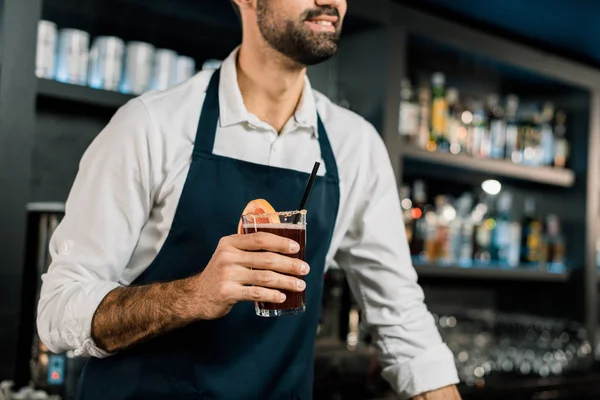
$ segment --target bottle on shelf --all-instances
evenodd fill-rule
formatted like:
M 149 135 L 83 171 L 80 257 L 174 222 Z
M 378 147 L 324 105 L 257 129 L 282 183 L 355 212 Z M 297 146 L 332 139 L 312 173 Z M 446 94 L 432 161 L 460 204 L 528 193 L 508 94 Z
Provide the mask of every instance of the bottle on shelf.
M 540 164 L 542 150 L 541 143 L 541 128 L 540 130 L 541 114 L 534 105 L 529 105 L 526 107 L 522 107 L 522 114 L 520 127 L 520 138 L 522 141 L 522 155 L 520 163 L 524 165 L 535 166 L 539 166 Z
M 433 261 L 447 265 L 451 264 L 455 261 L 454 254 L 452 250 L 452 239 L 451 234 L 452 222 L 455 220 L 456 212 L 449 199 L 448 196 L 440 195 L 435 198 L 436 218 L 436 223 L 434 244 L 435 248 L 435 256 Z
M 489 139 L 486 137 L 483 148 L 485 154 L 486 152 L 488 158 L 501 159 L 505 157 L 506 139 L 506 123 L 503 109 L 500 104 L 498 95 L 494 94 L 488 95 L 487 104 L 488 132 Z
M 496 261 L 500 267 L 505 267 L 514 268 L 518 267 L 520 259 L 520 234 L 521 236 L 520 224 L 512 219 L 511 212 L 513 196 L 508 192 L 504 192 L 499 195 L 497 205 L 497 215 L 495 227 L 492 237 L 492 259 Z
M 561 231 L 560 221 L 557 215 L 553 214 L 549 214 L 546 218 L 546 233 L 544 243 L 543 261 L 549 270 L 556 272 L 563 272 L 566 261 L 566 251 L 565 238 Z
M 400 190 L 401 205 L 406 235 L 409 244 L 412 242 L 414 237 L 414 225 L 413 208 L 412 201 L 410 197 L 411 191 L 409 185 L 403 185 Z
M 490 195 L 486 193 L 482 193 L 480 197 L 480 202 L 475 208 L 472 213 L 472 219 L 474 223 L 474 234 L 473 259 L 475 265 L 485 266 L 489 266 L 492 261 L 491 247 L 492 243 L 492 233 L 496 226 L 496 221 L 494 209 L 494 196 Z
M 407 78 L 403 78 L 401 82 L 401 89 L 400 93 L 401 99 L 399 110 L 399 124 L 398 129 L 399 133 L 403 138 L 406 143 L 415 144 L 415 140 L 418 133 L 419 115 L 419 106 L 416 101 L 410 80 Z
M 555 118 L 554 135 L 555 135 L 554 156 L 553 163 L 555 167 L 563 168 L 566 167 L 569 155 L 569 144 L 566 138 L 566 120 L 567 118 L 565 112 L 561 110 L 557 110 Z
M 506 97 L 506 104 L 505 113 L 506 119 L 505 158 L 514 162 L 519 162 L 520 158 L 522 157 L 520 153 L 518 124 L 517 115 L 519 104 L 519 100 L 517 96 L 511 94 Z
M 521 254 L 520 261 L 523 266 L 539 265 L 542 260 L 542 237 L 543 231 L 542 222 L 536 217 L 536 203 L 534 197 L 527 197 L 525 204 L 525 212 L 521 226 L 522 231 L 521 238 Z
M 410 242 L 409 240 L 411 256 L 416 257 L 421 261 L 425 261 L 426 255 L 424 255 L 426 233 L 427 235 L 426 213 L 431 211 L 431 207 L 427 203 L 427 195 L 425 185 L 422 180 L 416 180 L 413 185 L 413 194 L 411 215 L 412 235 Z
M 430 142 L 430 132 L 431 110 L 431 90 L 427 84 L 422 84 L 419 88 L 418 94 L 419 104 L 419 116 L 417 140 L 417 146 L 425 150 Z
M 458 154 L 467 150 L 462 147 L 461 138 L 462 131 L 461 114 L 461 110 L 459 100 L 459 91 L 455 88 L 448 88 L 446 95 L 447 106 L 446 127 L 446 137 L 449 143 L 449 151 L 453 154 Z
M 540 165 L 548 166 L 553 164 L 555 151 L 555 141 L 553 129 L 554 113 L 554 104 L 548 101 L 544 106 L 541 116 L 540 138 L 541 144 L 541 148 L 539 164 Z
M 487 157 L 486 152 L 487 147 L 486 146 L 487 128 L 485 111 L 481 102 L 475 101 L 473 104 L 473 117 L 471 137 L 471 154 L 477 157 Z
M 431 79 L 432 87 L 431 126 L 431 136 L 427 148 L 428 150 L 433 151 L 437 150 L 445 152 L 449 151 L 450 144 L 446 135 L 446 125 L 447 107 L 445 89 L 445 78 L 444 74 L 438 72 L 433 74 Z
M 473 248 L 473 236 L 474 228 L 472 219 L 470 214 L 473 206 L 473 198 L 469 193 L 465 193 L 456 201 L 456 209 L 457 213 L 456 217 L 451 224 L 451 239 L 453 255 L 458 265 L 464 267 L 468 267 L 472 266 Z

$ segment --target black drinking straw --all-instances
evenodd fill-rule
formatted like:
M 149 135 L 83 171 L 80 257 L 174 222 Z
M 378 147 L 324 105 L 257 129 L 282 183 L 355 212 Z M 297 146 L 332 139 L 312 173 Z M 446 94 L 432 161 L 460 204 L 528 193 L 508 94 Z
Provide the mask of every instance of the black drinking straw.
M 299 207 L 298 210 L 300 211 L 304 209 L 307 200 L 311 190 L 312 186 L 317 175 L 318 170 L 320 166 L 320 162 L 315 162 L 313 169 L 305 189 L 304 194 Z M 294 223 L 298 223 L 299 221 L 300 214 L 297 214 L 295 218 Z

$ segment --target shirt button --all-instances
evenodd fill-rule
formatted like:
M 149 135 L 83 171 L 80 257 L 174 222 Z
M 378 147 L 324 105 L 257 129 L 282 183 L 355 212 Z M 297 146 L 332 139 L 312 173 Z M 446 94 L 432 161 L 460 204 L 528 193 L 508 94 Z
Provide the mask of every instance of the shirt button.
M 64 241 L 60 246 L 58 252 L 59 255 L 65 255 L 69 252 L 71 247 L 69 241 Z

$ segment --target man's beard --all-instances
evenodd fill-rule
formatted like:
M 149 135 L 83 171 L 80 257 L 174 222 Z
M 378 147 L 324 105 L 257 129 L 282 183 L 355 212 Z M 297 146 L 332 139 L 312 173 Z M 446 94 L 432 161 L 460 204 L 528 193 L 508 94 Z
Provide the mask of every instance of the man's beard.
M 266 41 L 272 48 L 296 62 L 304 66 L 314 65 L 329 59 L 337 52 L 341 29 L 336 28 L 336 32 L 316 32 L 310 29 L 305 23 L 307 19 L 316 17 L 320 15 L 327 15 L 339 17 L 338 9 L 327 7 L 308 10 L 296 21 L 289 20 L 283 21 L 275 16 L 267 4 L 269 0 L 259 0 L 257 6 L 257 20 L 260 32 Z M 341 24 L 340 19 L 336 24 Z

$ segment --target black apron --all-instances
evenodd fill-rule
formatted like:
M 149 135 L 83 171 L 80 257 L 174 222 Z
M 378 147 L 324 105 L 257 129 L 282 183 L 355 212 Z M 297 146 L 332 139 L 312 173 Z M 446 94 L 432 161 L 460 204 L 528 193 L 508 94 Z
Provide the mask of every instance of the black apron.
M 312 268 L 306 279 L 306 313 L 273 318 L 256 317 L 253 303 L 238 303 L 226 317 L 212 321 L 199 321 L 104 359 L 93 358 L 88 361 L 80 379 L 78 399 L 82 400 L 159 399 L 179 400 L 188 399 L 260 400 L 267 399 L 312 399 L 314 343 L 320 312 L 326 254 L 330 245 L 339 205 L 339 180 L 335 158 L 322 122 L 318 117 L 320 151 L 326 168 L 326 175 L 317 177 L 307 204 L 307 261 Z M 302 172 L 246 162 L 212 154 L 219 115 L 219 101 L 218 92 L 220 71 L 216 70 L 210 81 L 199 121 L 190 167 L 168 237 L 153 262 L 132 284 L 139 285 L 184 278 L 200 273 L 212 257 L 220 238 L 236 233 L 240 214 L 249 200 L 265 198 L 278 210 L 284 211 L 297 209 L 309 175 Z

